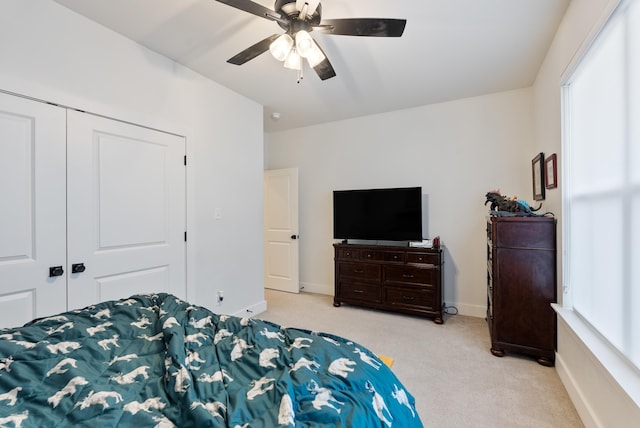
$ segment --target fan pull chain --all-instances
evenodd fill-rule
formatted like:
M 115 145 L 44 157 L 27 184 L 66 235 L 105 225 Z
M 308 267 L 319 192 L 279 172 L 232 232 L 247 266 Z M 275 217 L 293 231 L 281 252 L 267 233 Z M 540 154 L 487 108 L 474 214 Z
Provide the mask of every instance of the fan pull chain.
M 303 78 L 303 69 L 302 67 L 296 71 L 298 72 L 297 83 L 299 84 Z

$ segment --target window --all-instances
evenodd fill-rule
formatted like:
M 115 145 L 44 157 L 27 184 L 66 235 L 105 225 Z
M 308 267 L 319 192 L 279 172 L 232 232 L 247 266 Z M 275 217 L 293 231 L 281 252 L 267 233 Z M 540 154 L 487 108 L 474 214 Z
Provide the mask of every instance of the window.
M 564 190 L 565 250 L 564 278 L 572 307 L 612 345 L 640 369 L 640 1 L 624 1 L 610 19 L 574 72 L 565 87 L 565 107 L 563 121 L 565 128 L 564 154 L 565 182 Z

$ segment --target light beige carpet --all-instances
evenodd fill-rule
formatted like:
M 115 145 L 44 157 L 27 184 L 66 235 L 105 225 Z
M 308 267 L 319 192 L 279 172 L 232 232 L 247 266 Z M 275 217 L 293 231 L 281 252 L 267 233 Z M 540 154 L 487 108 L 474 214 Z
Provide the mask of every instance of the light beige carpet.
M 346 305 L 336 308 L 332 305 L 332 297 L 305 293 L 295 294 L 265 290 L 268 310 L 255 317 L 275 322 L 285 327 L 295 327 L 331 333 L 345 337 L 365 346 L 375 353 L 394 357 L 393 371 L 415 397 L 417 408 L 425 427 L 472 427 L 476 428 L 518 427 L 555 428 L 584 427 L 554 368 L 542 367 L 534 359 L 509 354 L 502 358 L 491 356 L 488 330 L 484 319 L 458 315 L 446 316 L 444 325 L 437 325 L 427 319 L 359 308 Z

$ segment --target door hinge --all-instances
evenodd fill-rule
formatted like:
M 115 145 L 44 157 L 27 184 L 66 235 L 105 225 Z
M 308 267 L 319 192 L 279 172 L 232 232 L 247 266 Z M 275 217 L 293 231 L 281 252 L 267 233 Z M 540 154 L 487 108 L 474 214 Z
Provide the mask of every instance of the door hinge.
M 184 241 L 187 242 L 187 231 L 185 231 L 184 234 Z
M 186 167 L 187 163 L 187 157 L 185 154 L 184 159 L 184 164 Z

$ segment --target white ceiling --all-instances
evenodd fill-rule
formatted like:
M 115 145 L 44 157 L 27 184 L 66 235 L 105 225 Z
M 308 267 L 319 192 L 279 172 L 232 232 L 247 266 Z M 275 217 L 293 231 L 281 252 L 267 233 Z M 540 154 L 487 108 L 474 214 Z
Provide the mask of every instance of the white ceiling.
M 311 33 L 328 56 L 338 76 L 322 82 L 308 65 L 303 82 L 296 84 L 296 71 L 286 69 L 267 52 L 241 66 L 228 64 L 226 60 L 269 35 L 283 32 L 277 24 L 213 0 L 54 0 L 59 3 L 263 105 L 265 132 L 277 131 L 530 86 L 533 82 L 554 34 L 570 0 L 324 0 L 322 17 L 327 19 L 363 17 L 408 19 L 402 38 L 353 37 Z M 272 0 L 254 0 L 261 5 L 273 9 Z M 271 118 L 271 112 L 279 112 L 282 116 L 277 122 Z

